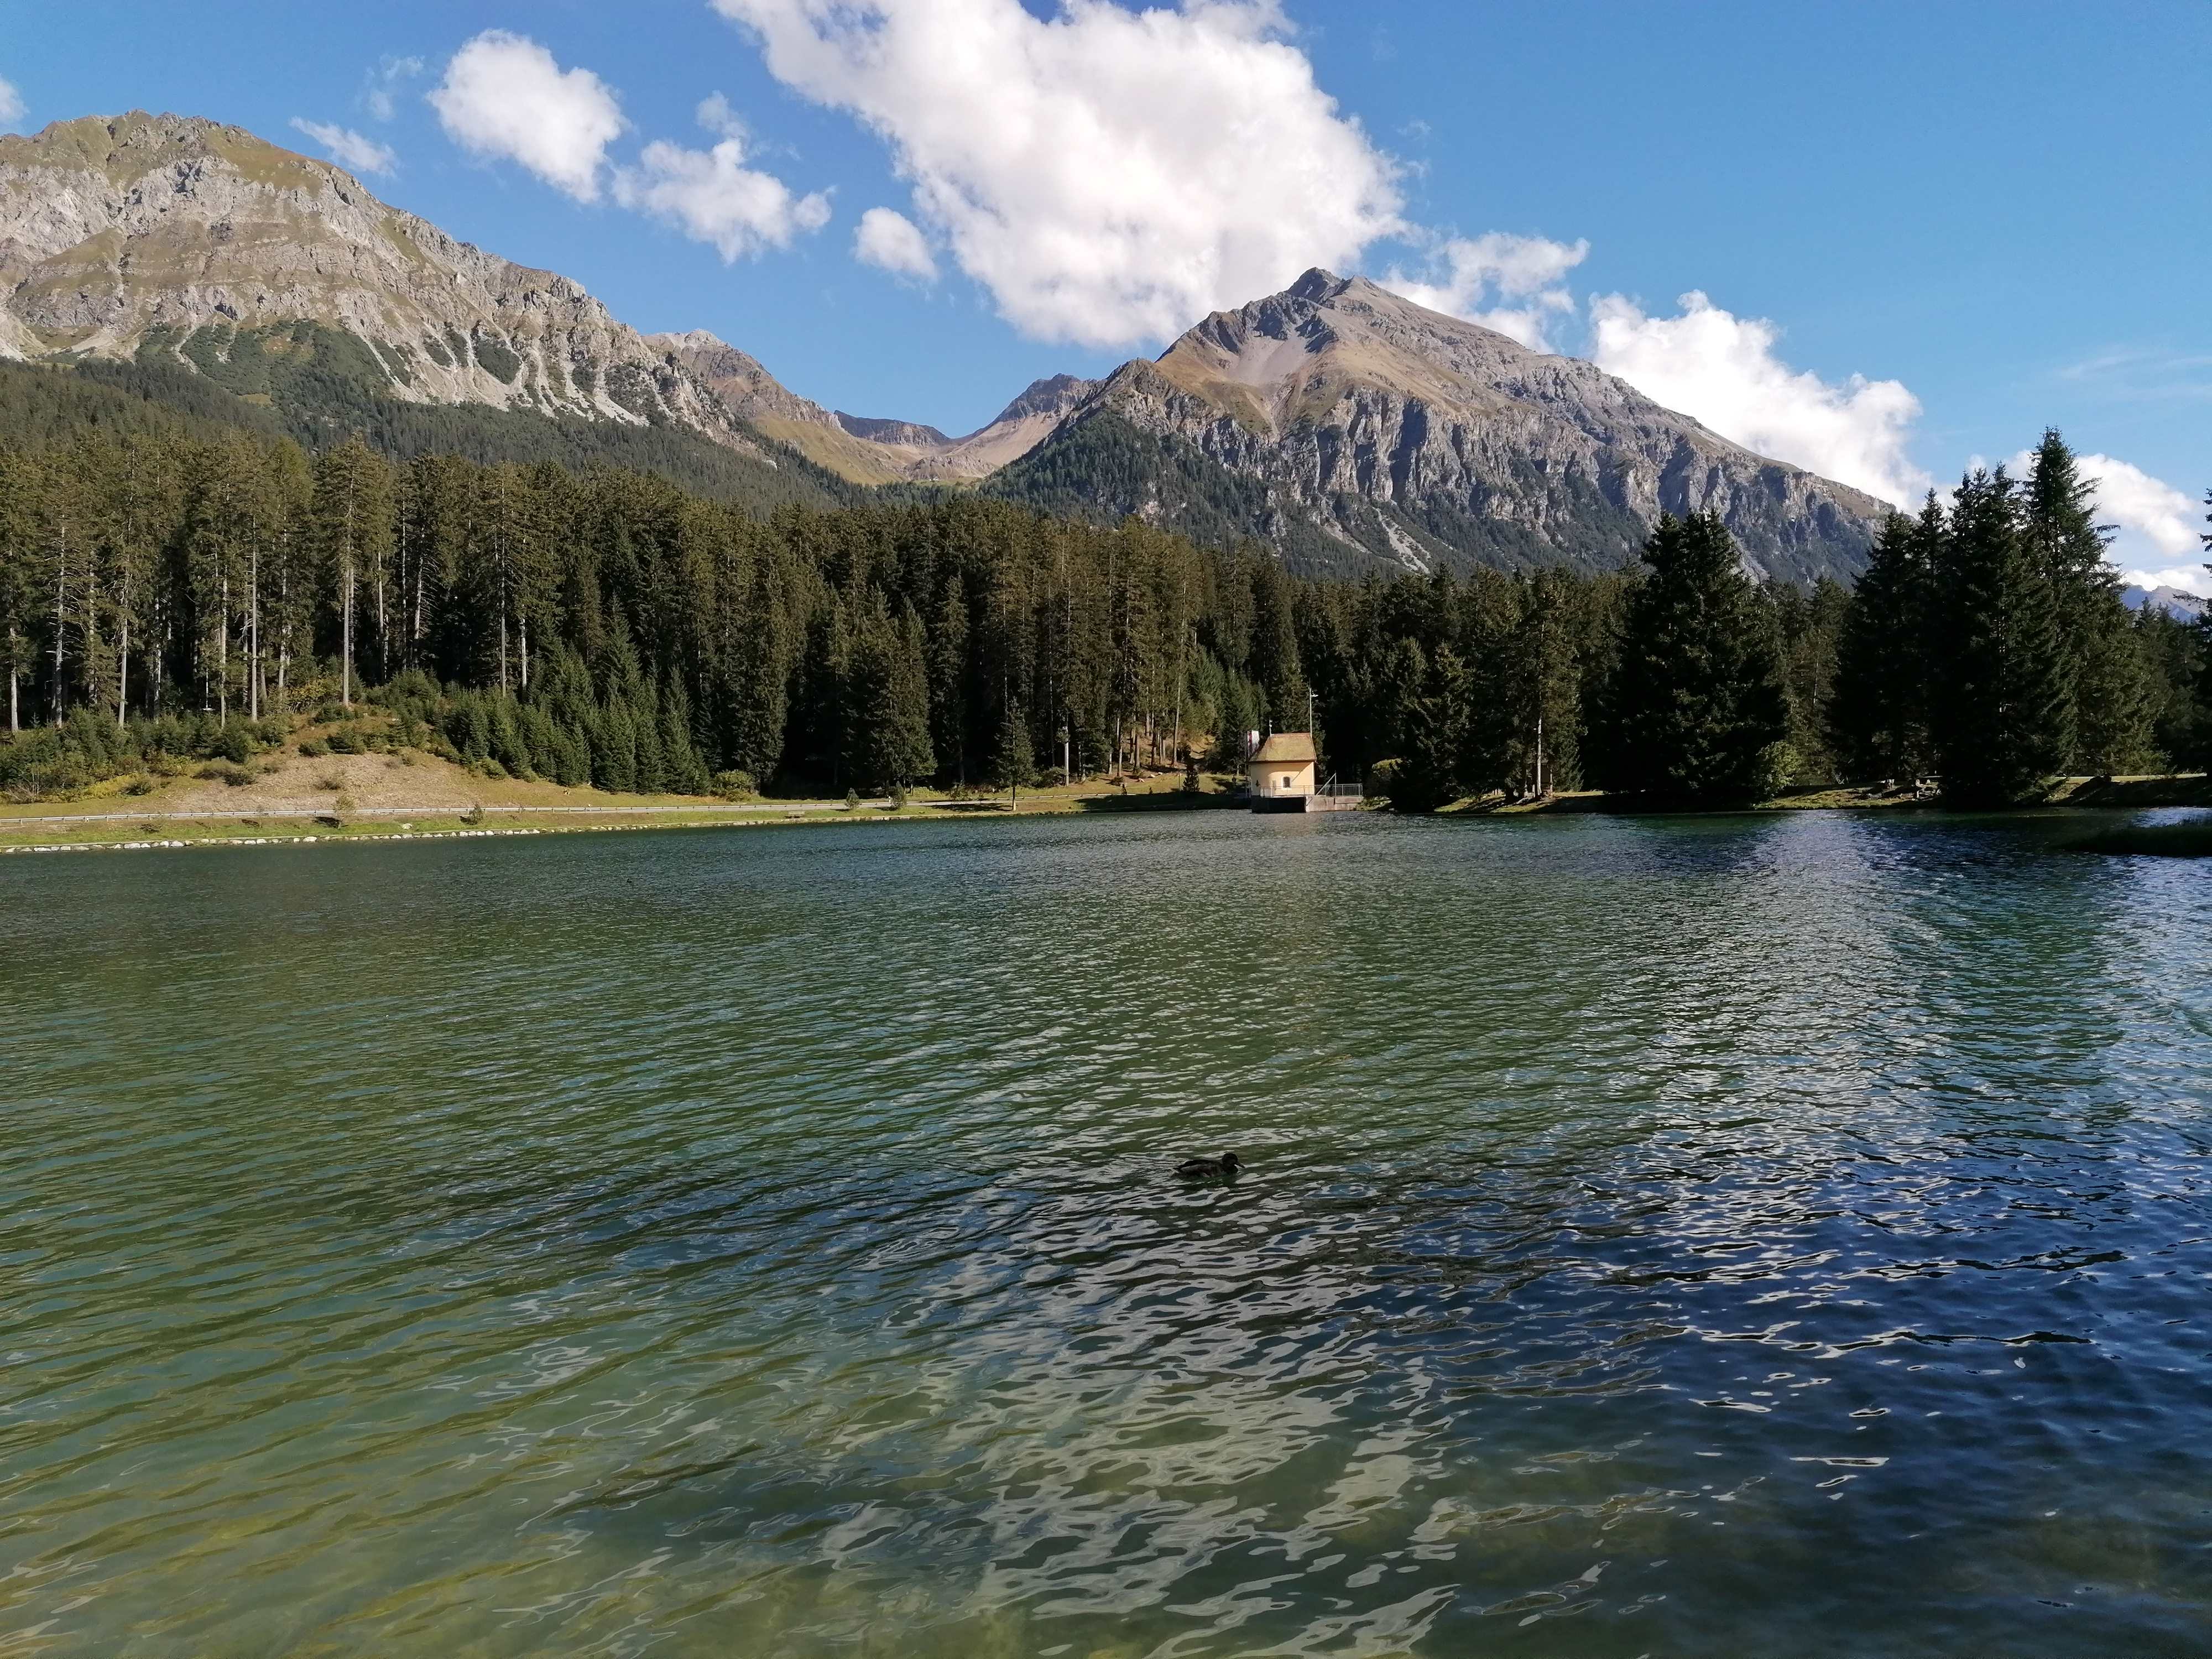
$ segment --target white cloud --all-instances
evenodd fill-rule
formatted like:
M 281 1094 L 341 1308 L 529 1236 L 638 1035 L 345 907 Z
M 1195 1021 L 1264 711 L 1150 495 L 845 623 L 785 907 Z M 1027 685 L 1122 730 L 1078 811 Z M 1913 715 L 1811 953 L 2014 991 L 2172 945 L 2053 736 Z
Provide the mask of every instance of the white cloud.
M 726 263 L 773 246 L 787 248 L 799 234 L 818 231 L 830 217 L 828 198 L 819 192 L 799 197 L 777 177 L 744 167 L 745 128 L 721 94 L 716 93 L 697 106 L 701 125 L 725 137 L 704 153 L 659 140 L 647 145 L 635 168 L 616 169 L 613 194 L 622 205 L 655 215 L 676 225 L 694 240 L 715 246 Z
M 1133 11 L 1108 0 L 1067 0 L 1056 17 L 1041 20 L 1016 0 L 712 0 L 720 14 L 756 31 L 775 76 L 815 102 L 851 111 L 889 143 L 921 222 L 939 234 L 961 268 L 991 291 L 1003 316 L 1026 335 L 1104 348 L 1170 337 L 1206 313 L 1282 289 L 1310 265 L 1352 266 L 1370 242 L 1402 230 L 1397 167 L 1319 87 L 1275 0 L 1182 0 L 1181 7 Z
M 0 78 L 0 122 L 13 123 L 21 120 L 27 112 L 27 106 L 20 94 L 13 84 Z
M 614 94 L 592 71 L 579 68 L 562 72 L 549 51 L 526 37 L 493 28 L 466 42 L 447 65 L 443 81 L 428 97 L 449 137 L 483 158 L 512 160 L 580 202 L 598 200 L 606 147 L 628 127 Z
M 2075 454 L 2078 472 L 2095 486 L 2094 511 L 2099 522 L 2114 532 L 2106 556 L 2129 583 L 2149 589 L 2165 585 L 2197 592 L 2210 591 L 2203 565 L 2157 568 L 2160 561 L 2187 556 L 2203 546 L 2198 524 L 2201 509 L 2187 495 L 2130 464 L 2103 454 Z M 2023 448 L 2003 464 L 2014 478 L 2027 479 L 2034 465 L 2034 453 Z M 1978 455 L 1969 463 L 1969 471 L 1988 464 Z
M 2172 558 L 2194 553 L 2202 547 L 2200 530 L 2201 507 L 2185 493 L 2128 463 L 2100 453 L 2078 456 L 2080 471 L 2097 483 L 2099 514 L 2124 531 L 2140 535 L 2160 553 Z
M 1424 307 L 1489 326 L 1532 349 L 1549 349 L 1547 326 L 1554 318 L 1574 312 L 1576 301 L 1563 283 L 1566 274 L 1583 261 L 1589 249 L 1586 240 L 1570 245 L 1540 238 L 1491 233 L 1476 239 L 1454 238 L 1440 245 L 1431 258 L 1431 273 L 1439 280 L 1424 283 L 1394 267 L 1382 284 Z M 1485 305 L 1501 301 L 1518 303 Z
M 939 275 L 938 266 L 922 233 L 912 222 L 892 210 L 877 206 L 864 212 L 856 230 L 854 250 L 855 258 L 896 275 L 933 283 Z
M 2195 592 L 2212 592 L 2202 563 L 2160 568 L 2160 561 L 2185 559 L 2202 550 L 2203 507 L 2179 489 L 2126 462 L 2100 453 L 2077 455 L 2079 471 L 2096 484 L 2096 515 L 2118 531 L 2106 556 L 2121 571 L 2124 580 L 2146 588 L 2168 586 Z M 2024 451 L 2009 464 L 2016 476 L 2026 477 L 2033 458 Z
M 1870 381 L 1856 374 L 1839 386 L 1785 364 L 1774 353 L 1780 330 L 1771 321 L 1735 316 L 1696 291 L 1680 297 L 1680 316 L 1650 317 L 1620 295 L 1592 300 L 1593 360 L 1666 407 L 1690 415 L 1725 438 L 1905 507 L 1923 495 L 1931 481 L 1906 453 L 1911 427 L 1922 410 L 1918 399 L 1897 380 Z
M 421 75 L 427 65 L 420 57 L 386 57 L 368 76 L 363 101 L 373 119 L 386 123 L 395 118 L 398 88 L 405 82 Z
M 337 162 L 356 173 L 389 174 L 396 170 L 398 161 L 395 152 L 389 147 L 354 131 L 332 124 L 311 122 L 301 118 L 293 118 L 290 125 L 323 147 Z

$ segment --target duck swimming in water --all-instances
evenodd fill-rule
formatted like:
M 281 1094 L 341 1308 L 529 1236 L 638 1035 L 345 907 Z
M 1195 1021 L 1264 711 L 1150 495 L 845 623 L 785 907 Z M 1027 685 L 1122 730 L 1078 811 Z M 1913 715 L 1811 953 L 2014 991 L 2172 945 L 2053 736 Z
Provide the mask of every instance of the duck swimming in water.
M 1195 1157 L 1184 1161 L 1176 1167 L 1176 1174 L 1179 1178 L 1187 1181 L 1226 1180 L 1234 1177 L 1242 1168 L 1241 1161 L 1234 1152 L 1226 1152 L 1217 1157 Z

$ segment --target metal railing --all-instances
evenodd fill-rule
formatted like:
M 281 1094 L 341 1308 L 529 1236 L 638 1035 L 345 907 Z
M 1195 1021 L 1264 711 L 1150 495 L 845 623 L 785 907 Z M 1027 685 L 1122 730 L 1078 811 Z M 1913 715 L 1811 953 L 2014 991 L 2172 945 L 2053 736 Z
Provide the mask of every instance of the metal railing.
M 1364 799 L 1364 789 L 1358 784 L 1341 784 L 1334 776 L 1316 790 L 1316 795 L 1329 799 Z

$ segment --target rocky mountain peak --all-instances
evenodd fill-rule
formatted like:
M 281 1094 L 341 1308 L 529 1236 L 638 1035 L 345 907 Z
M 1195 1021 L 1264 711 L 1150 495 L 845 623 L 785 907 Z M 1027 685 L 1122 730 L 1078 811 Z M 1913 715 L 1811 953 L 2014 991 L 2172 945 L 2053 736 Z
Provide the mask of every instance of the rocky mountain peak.
M 1099 383 L 1065 374 L 1035 380 L 1002 410 L 992 424 L 996 427 L 1040 416 L 1060 419 L 1097 390 Z

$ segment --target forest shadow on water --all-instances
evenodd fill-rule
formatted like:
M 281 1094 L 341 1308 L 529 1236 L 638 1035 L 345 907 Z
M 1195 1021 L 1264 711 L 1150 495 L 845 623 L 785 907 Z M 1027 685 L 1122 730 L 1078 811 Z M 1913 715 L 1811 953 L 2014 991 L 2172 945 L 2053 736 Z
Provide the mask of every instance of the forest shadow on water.
M 2187 1651 L 2212 1608 L 2212 1389 L 2203 1366 L 2212 896 L 2195 864 L 2066 854 L 2071 820 L 1857 816 L 1458 823 L 1212 814 L 25 861 L 0 870 L 0 964 L 15 1099 L 0 1152 L 0 1652 L 1695 1655 Z M 1177 1158 L 1234 1147 L 1247 1168 L 1225 1183 L 1176 1180 Z

